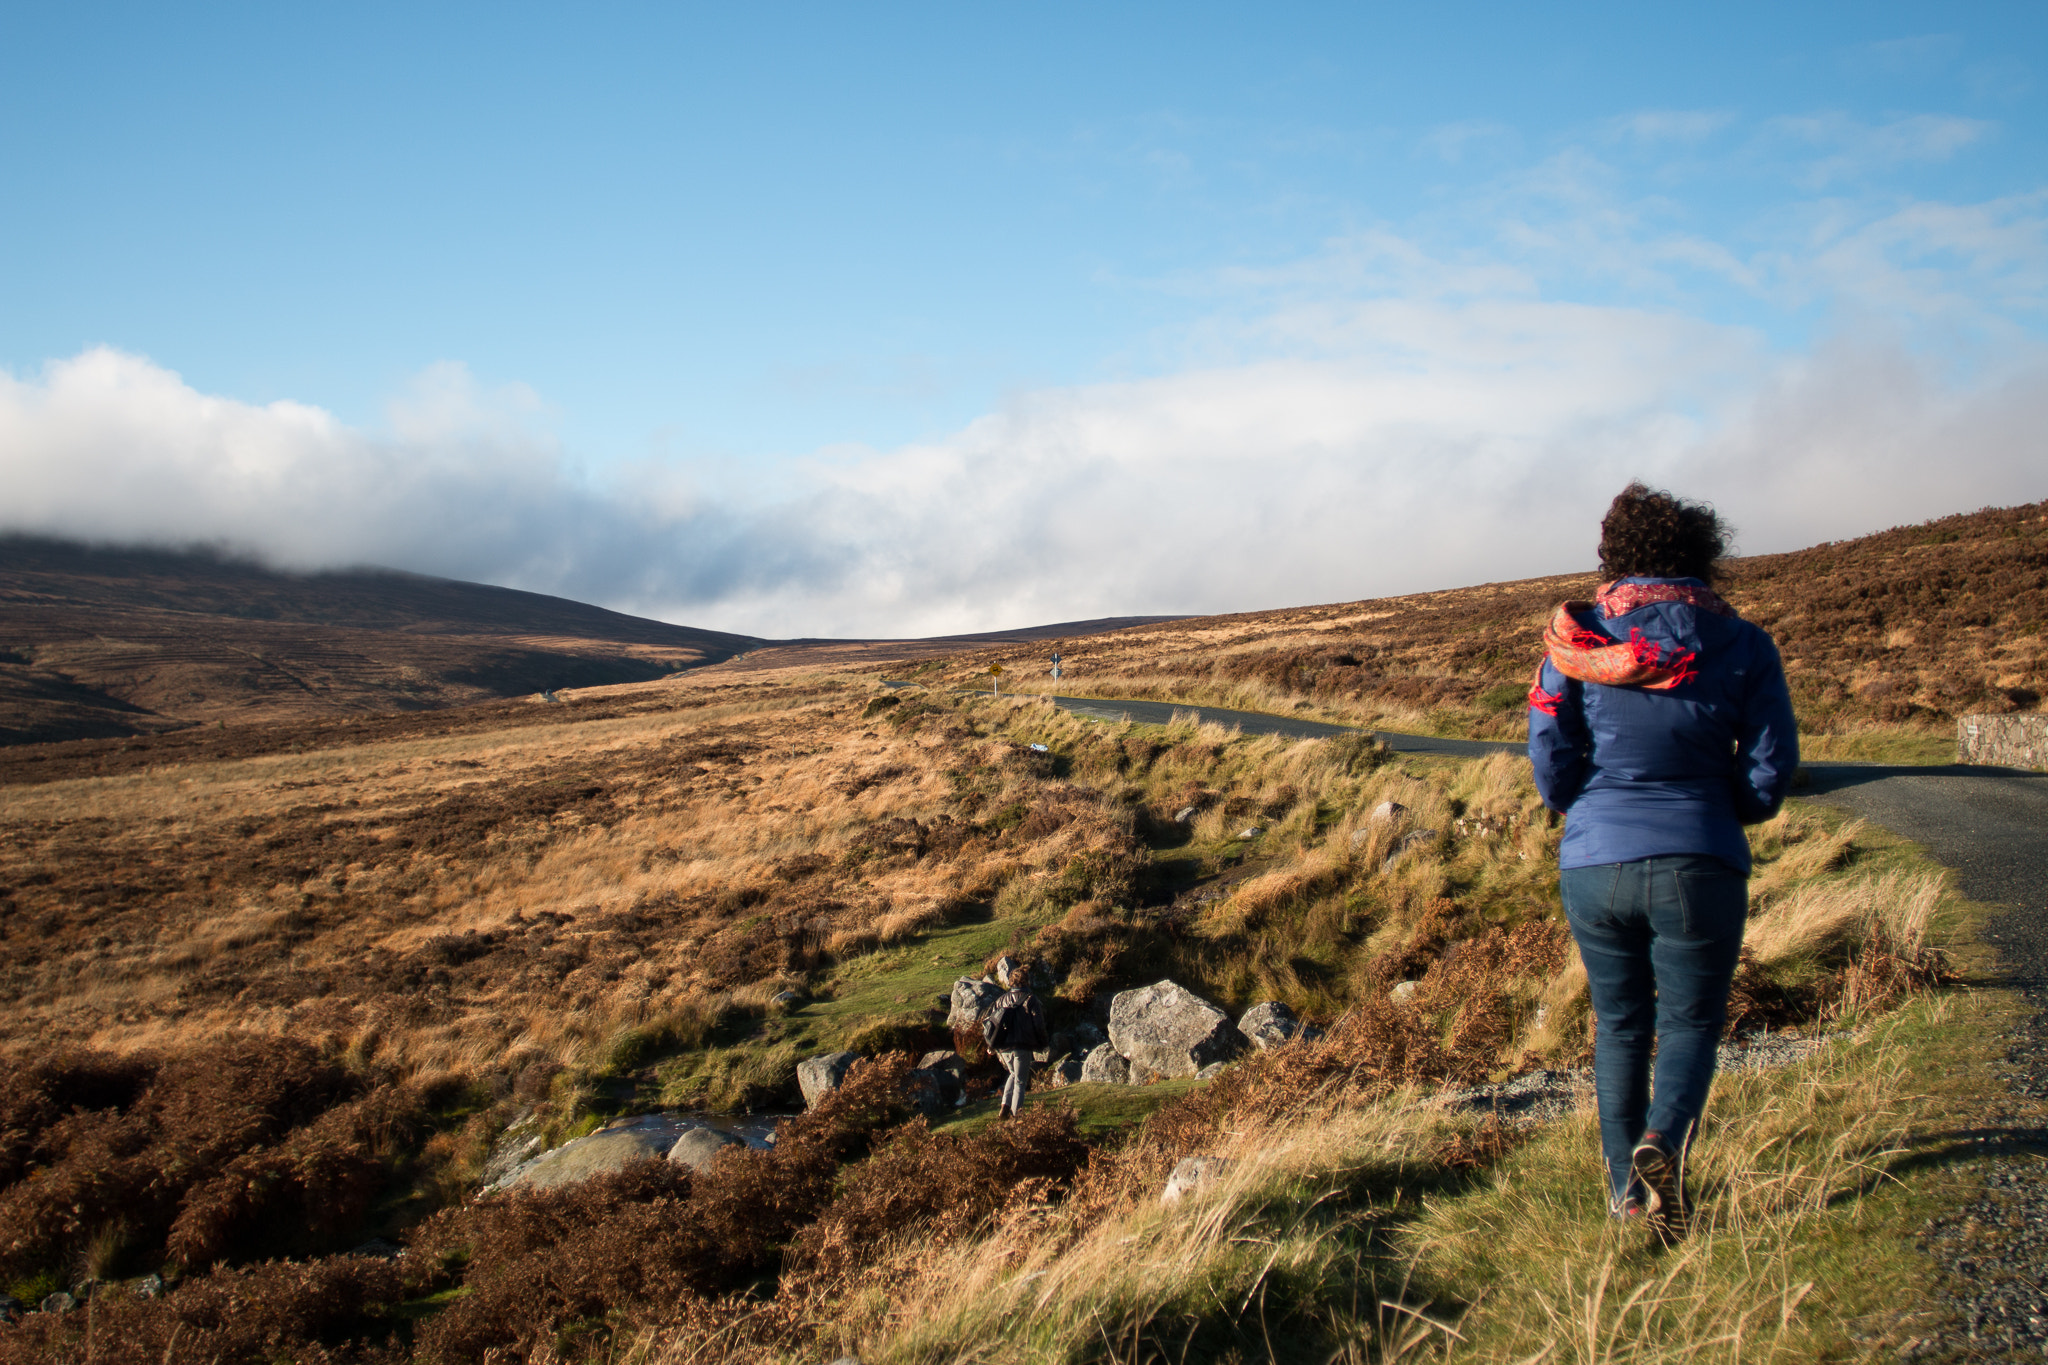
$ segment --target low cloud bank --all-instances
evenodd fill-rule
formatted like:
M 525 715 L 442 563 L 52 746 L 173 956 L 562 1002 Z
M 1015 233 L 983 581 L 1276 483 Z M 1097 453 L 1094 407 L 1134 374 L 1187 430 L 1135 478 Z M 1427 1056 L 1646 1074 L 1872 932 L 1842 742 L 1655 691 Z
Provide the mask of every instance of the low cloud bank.
M 1956 511 L 2044 496 L 2040 432 L 2048 427 L 2048 365 L 2039 354 L 1963 383 L 1897 344 L 1835 345 L 1806 358 L 1771 358 L 1752 334 L 1671 315 L 1542 303 L 1409 304 L 1363 305 L 1339 319 L 1320 318 L 1323 357 L 1257 361 L 1145 381 L 1030 393 L 943 441 L 801 465 L 791 499 L 753 506 L 708 502 L 671 468 L 618 469 L 597 483 L 578 474 L 517 393 L 481 394 L 455 366 L 429 373 L 381 433 L 353 429 L 304 404 L 250 405 L 198 392 L 149 359 L 96 348 L 25 379 L 0 376 L 0 458 L 5 528 L 120 542 L 220 542 L 294 569 L 373 563 L 551 592 L 668 619 L 763 634 L 927 634 L 1111 614 L 1222 611 L 1354 598 L 1589 567 L 1597 515 L 1619 485 L 1634 476 L 1718 503 L 1752 552 L 1790 548 Z

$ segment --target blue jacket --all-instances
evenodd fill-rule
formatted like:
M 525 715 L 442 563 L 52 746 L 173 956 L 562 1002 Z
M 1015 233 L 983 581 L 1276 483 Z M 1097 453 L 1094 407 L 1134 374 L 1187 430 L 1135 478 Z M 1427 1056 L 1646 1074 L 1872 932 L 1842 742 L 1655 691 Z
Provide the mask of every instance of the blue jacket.
M 1661 646 L 1693 652 L 1697 676 L 1667 691 L 1588 684 L 1565 678 L 1546 656 L 1539 685 L 1559 699 L 1554 716 L 1531 706 L 1529 750 L 1538 788 L 1547 805 L 1567 815 L 1559 866 L 1568 869 L 1678 854 L 1709 854 L 1747 873 L 1752 862 L 1742 826 L 1767 820 L 1781 808 L 1798 762 L 1796 722 L 1777 647 L 1762 628 L 1684 603 L 1648 604 L 1609 621 L 1596 609 L 1577 618 L 1582 626 L 1623 642 L 1636 630 Z M 1699 580 L 1632 578 L 1622 582 L 1699 584 Z

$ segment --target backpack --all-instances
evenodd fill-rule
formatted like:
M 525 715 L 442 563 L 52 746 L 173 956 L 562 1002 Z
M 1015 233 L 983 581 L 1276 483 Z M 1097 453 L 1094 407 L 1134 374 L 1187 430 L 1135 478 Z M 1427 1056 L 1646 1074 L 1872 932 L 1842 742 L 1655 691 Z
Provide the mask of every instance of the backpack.
M 1033 1009 L 1036 1001 L 1024 991 L 1013 989 L 998 1000 L 993 1008 L 982 1019 L 983 1039 L 992 1051 L 1034 1050 L 1044 1045 L 1043 1030 Z
M 1000 1003 L 984 1016 L 981 1022 L 982 1035 L 987 1046 L 992 1050 L 1009 1050 L 1009 1040 L 1028 1026 L 1028 1016 L 1020 1005 L 1012 1003 Z

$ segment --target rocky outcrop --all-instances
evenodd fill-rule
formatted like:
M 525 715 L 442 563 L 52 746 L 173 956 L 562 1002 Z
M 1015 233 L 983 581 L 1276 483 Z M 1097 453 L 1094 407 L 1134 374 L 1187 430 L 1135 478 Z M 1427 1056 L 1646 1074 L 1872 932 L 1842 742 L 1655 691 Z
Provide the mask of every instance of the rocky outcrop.
M 708 1127 L 696 1127 L 683 1134 L 668 1151 L 667 1160 L 698 1170 L 704 1170 L 720 1152 L 734 1146 L 745 1147 L 743 1140 L 731 1134 Z
M 809 1058 L 799 1063 L 797 1069 L 797 1079 L 807 1109 L 814 1108 L 825 1096 L 838 1088 L 855 1061 L 859 1060 L 857 1053 L 841 1051 Z
M 1169 1177 L 1161 1196 L 1161 1203 L 1167 1205 L 1177 1204 L 1219 1178 L 1228 1170 L 1231 1164 L 1227 1158 L 1212 1156 L 1191 1156 L 1178 1163 Z
M 1013 979 L 1015 972 L 1020 965 L 1016 958 L 1006 954 L 998 959 L 994 965 L 992 974 L 996 982 L 1002 989 L 1007 990 L 1014 984 Z
M 1067 1055 L 1054 1062 L 1045 1073 L 1047 1079 L 1046 1084 L 1054 1089 L 1080 1082 L 1084 1075 L 1084 1062 L 1079 1056 Z
M 1193 1077 L 1209 1064 L 1230 1059 L 1246 1046 L 1245 1038 L 1222 1010 L 1167 979 L 1148 986 L 1119 993 L 1111 1004 L 1108 1033 L 1116 1052 L 1130 1062 L 1132 1080 L 1143 1082 L 1161 1078 Z
M 961 977 L 955 981 L 952 989 L 947 1026 L 954 1031 L 977 1029 L 983 1017 L 1003 993 L 1003 989 L 993 982 L 978 978 Z
M 1049 1063 L 1064 1057 L 1074 1057 L 1077 1061 L 1108 1040 L 1100 1027 L 1090 1022 L 1084 1021 L 1052 1033 L 1047 1050 L 1035 1056 L 1037 1061 Z
M 1112 1045 L 1104 1043 L 1091 1051 L 1083 1060 L 1079 1080 L 1086 1083 L 1129 1084 L 1132 1080 L 1130 1063 L 1116 1051 Z

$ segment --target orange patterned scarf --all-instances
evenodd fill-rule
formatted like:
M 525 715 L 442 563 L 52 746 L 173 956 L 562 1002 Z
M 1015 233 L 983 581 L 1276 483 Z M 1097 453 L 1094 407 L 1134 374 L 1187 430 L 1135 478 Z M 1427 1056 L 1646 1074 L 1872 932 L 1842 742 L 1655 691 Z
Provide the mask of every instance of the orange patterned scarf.
M 1627 641 L 1617 641 L 1580 625 L 1574 613 L 1593 611 L 1596 602 L 1604 619 L 1611 619 L 1653 602 L 1677 601 L 1733 618 L 1737 613 L 1711 589 L 1684 584 L 1628 584 L 1616 582 L 1600 585 L 1595 602 L 1569 601 L 1559 605 L 1545 629 L 1543 637 L 1550 663 L 1568 678 L 1609 686 L 1641 687 L 1647 690 L 1670 690 L 1697 676 L 1694 652 L 1676 649 L 1666 651 L 1635 628 Z M 1528 699 L 1533 708 L 1554 716 L 1562 695 L 1547 692 L 1542 686 L 1540 665 Z

